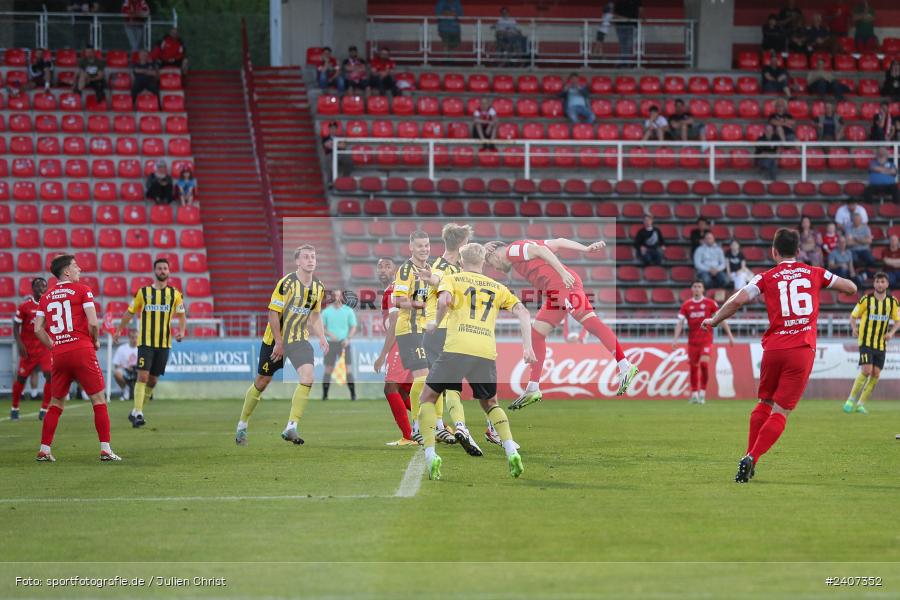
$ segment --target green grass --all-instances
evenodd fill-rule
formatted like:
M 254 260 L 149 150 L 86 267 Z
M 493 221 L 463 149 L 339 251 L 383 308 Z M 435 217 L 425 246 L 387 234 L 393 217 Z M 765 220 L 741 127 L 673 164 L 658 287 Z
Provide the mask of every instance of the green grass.
M 869 416 L 843 414 L 839 402 L 805 401 L 790 419 L 784 436 L 762 462 L 753 483 L 737 486 L 732 479 L 745 445 L 750 402 L 714 402 L 702 407 L 663 401 L 545 402 L 509 415 L 527 469 L 519 481 L 509 478 L 502 450 L 485 442 L 486 457 L 473 460 L 457 447 L 438 446 L 444 461 L 441 482 L 423 481 L 415 497 L 394 496 L 416 449 L 383 446 L 397 436 L 385 401 L 312 401 L 301 428 L 307 444 L 296 448 L 278 438 L 287 415 L 288 401 L 264 399 L 251 423 L 249 448 L 235 447 L 232 433 L 242 403 L 239 399 L 210 401 L 157 400 L 148 406 L 146 429 L 130 429 L 126 403 L 112 403 L 113 447 L 125 460 L 119 464 L 99 464 L 90 408 L 76 401 L 64 413 L 54 446 L 55 464 L 35 464 L 40 428 L 35 416 L 0 427 L 0 597 L 160 597 L 307 597 L 400 598 L 429 591 L 437 597 L 480 598 L 900 598 L 900 484 L 897 479 L 900 403 L 875 403 Z M 14 578 L 75 576 L 227 577 L 228 587 L 140 588 L 16 587 Z M 825 576 L 875 576 L 884 578 L 880 588 L 826 588 Z M 473 403 L 466 403 L 470 427 L 481 438 L 483 416 Z M 35 403 L 27 402 L 22 413 L 34 412 Z

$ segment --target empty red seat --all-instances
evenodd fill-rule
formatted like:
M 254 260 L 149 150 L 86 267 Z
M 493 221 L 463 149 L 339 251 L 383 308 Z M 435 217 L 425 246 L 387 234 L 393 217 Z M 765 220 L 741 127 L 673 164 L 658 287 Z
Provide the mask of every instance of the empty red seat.
M 637 83 L 634 77 L 626 75 L 622 75 L 615 78 L 615 91 L 621 94 L 634 94 L 637 90 Z
M 94 232 L 92 228 L 74 228 L 71 233 L 71 245 L 76 248 L 91 248 L 95 246 Z
M 15 223 L 22 225 L 34 224 L 38 224 L 38 213 L 36 205 L 32 204 L 26 204 L 22 205 L 16 205 L 13 216 Z
M 490 88 L 490 80 L 488 76 L 484 74 L 473 74 L 468 77 L 467 83 L 469 91 L 476 92 L 487 92 Z
M 162 102 L 162 110 L 165 112 L 185 112 L 186 108 L 185 107 L 184 96 L 175 94 L 163 95 Z
M 179 245 L 183 248 L 192 248 L 190 249 L 204 248 L 205 244 L 202 229 L 185 229 L 181 231 L 179 239 Z
M 13 191 L 12 196 L 14 200 L 23 201 L 36 201 L 36 191 L 34 182 L 30 181 L 17 181 L 13 183 Z
M 542 116 L 549 118 L 556 118 L 564 115 L 562 102 L 556 98 L 543 101 L 540 108 Z
M 125 242 L 126 247 L 134 249 L 141 249 L 148 248 L 150 243 L 150 237 L 148 231 L 142 228 L 129 228 L 126 233 Z M 174 243 L 174 232 L 170 232 L 165 236 L 157 230 L 161 242 L 164 241 Z M 167 246 L 158 246 L 162 248 Z
M 735 90 L 734 82 L 731 77 L 720 76 L 714 78 L 712 86 L 714 94 L 733 94 Z
M 759 70 L 760 66 L 759 54 L 754 51 L 743 51 L 738 54 L 738 67 L 743 70 Z
M 128 255 L 128 263 L 127 271 L 134 273 L 146 273 L 152 269 L 153 260 L 150 254 L 145 252 L 133 252 Z
M 557 94 L 561 93 L 564 85 L 563 79 L 561 77 L 554 75 L 545 75 L 541 81 L 541 88 L 544 93 L 551 94 Z
M 185 272 L 190 273 L 204 273 L 208 271 L 206 255 L 198 252 L 191 252 L 184 255 L 183 267 Z
M 211 290 L 209 280 L 202 277 L 192 277 L 187 279 L 185 292 L 187 296 L 192 298 L 197 297 L 204 297 L 211 296 Z
M 739 93 L 746 95 L 758 95 L 760 92 L 760 84 L 758 78 L 754 77 L 739 77 L 737 81 L 737 89 Z
M 104 277 L 102 287 L 102 292 L 104 296 L 111 297 L 126 297 L 129 295 L 126 281 L 124 277 L 118 276 L 112 276 L 110 277 Z
M 63 188 L 61 183 L 57 181 L 43 181 L 40 186 L 40 199 L 50 201 L 63 200 L 64 198 Z
M 443 88 L 448 91 L 452 91 L 457 92 L 465 90 L 465 77 L 459 73 L 445 73 L 443 80 Z M 420 86 L 422 84 L 421 77 L 420 78 Z
M 66 230 L 61 228 L 48 228 L 44 230 L 43 241 L 43 246 L 49 248 L 64 248 L 68 245 L 67 240 Z
M 19 272 L 32 273 L 38 273 L 42 271 L 43 267 L 40 254 L 35 252 L 20 252 L 16 260 L 16 268 Z M 12 272 L 11 268 L 7 269 L 4 269 L 4 272 Z M 11 255 L 9 255 L 9 259 L 11 262 Z

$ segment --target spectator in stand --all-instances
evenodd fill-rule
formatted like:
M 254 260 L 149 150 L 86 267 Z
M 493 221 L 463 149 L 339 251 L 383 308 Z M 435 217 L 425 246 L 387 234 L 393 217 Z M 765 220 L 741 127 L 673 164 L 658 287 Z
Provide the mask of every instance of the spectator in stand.
M 712 232 L 708 232 L 704 235 L 703 242 L 694 252 L 693 259 L 698 278 L 702 281 L 707 289 L 726 287 L 729 283 L 726 268 L 726 262 L 723 250 L 716 242 Z
M 338 94 L 343 94 L 344 90 L 344 81 L 338 68 L 337 60 L 333 57 L 331 48 L 326 46 L 322 50 L 319 63 L 316 67 L 317 73 L 317 82 L 320 89 L 324 91 L 337 91 Z
M 492 105 L 491 99 L 487 97 L 483 97 L 480 102 L 480 106 L 473 112 L 473 121 L 472 134 L 473 138 L 480 140 L 484 149 L 495 150 L 493 142 L 496 139 L 499 121 L 496 111 Z
M 159 104 L 161 105 L 160 91 L 159 72 L 158 65 L 150 58 L 150 53 L 145 50 L 140 50 L 136 61 L 132 65 L 132 70 L 133 82 L 131 90 L 132 102 L 136 105 L 138 95 L 143 91 L 147 91 L 156 96 Z
M 653 215 L 647 214 L 643 218 L 643 227 L 636 233 L 634 244 L 638 258 L 645 267 L 651 265 L 661 265 L 663 261 L 663 253 L 665 249 L 665 243 L 663 235 L 660 229 L 653 224 Z
M 836 211 L 834 219 L 835 223 L 843 234 L 852 225 L 853 217 L 859 213 L 863 223 L 868 223 L 868 216 L 864 207 L 860 206 L 855 198 L 848 198 L 844 204 Z
M 173 27 L 166 36 L 162 38 L 154 50 L 154 57 L 162 68 L 169 67 L 174 67 L 179 68 L 183 77 L 188 73 L 189 61 L 186 55 L 186 48 L 180 37 L 178 29 Z
M 496 44 L 498 53 L 502 54 L 507 64 L 511 56 L 521 56 L 526 53 L 527 39 L 518 27 L 516 20 L 511 17 L 507 7 L 502 7 L 500 11 L 500 17 L 493 26 Z
M 145 198 L 152 200 L 158 205 L 167 205 L 172 203 L 174 199 L 174 183 L 171 175 L 169 175 L 166 163 L 163 161 L 158 161 L 154 172 L 147 177 Z
M 755 275 L 747 266 L 745 257 L 737 240 L 732 240 L 727 251 L 725 253 L 727 275 L 732 284 L 734 290 L 741 290 Z
M 399 91 L 393 78 L 393 71 L 396 64 L 390 57 L 390 52 L 388 48 L 381 48 L 378 55 L 371 60 L 370 67 L 371 71 L 370 82 L 371 87 L 378 91 L 382 95 L 389 91 L 392 95 L 398 95 Z
M 773 145 L 762 145 L 755 147 L 756 161 L 756 166 L 767 175 L 768 179 L 773 181 L 777 180 L 778 161 L 777 152 L 777 147 Z M 766 124 L 764 132 L 756 141 L 759 142 L 768 142 L 772 144 L 778 141 L 774 127 L 771 122 Z
M 848 38 L 850 22 L 850 12 L 845 0 L 837 0 L 834 4 L 828 18 L 830 30 L 836 42 L 839 38 Z M 835 43 L 836 52 L 839 45 Z
M 788 41 L 788 52 L 799 54 L 809 54 L 809 44 L 805 27 L 801 26 L 791 30 Z
M 600 22 L 597 30 L 594 45 L 593 43 L 592 54 L 599 55 L 603 55 L 603 45 L 611 27 L 612 21 L 615 15 L 615 2 L 608 0 L 604 4 Z
M 874 202 L 875 196 L 889 196 L 894 203 L 900 203 L 900 192 L 897 185 L 897 166 L 891 158 L 887 147 L 877 147 L 875 158 L 869 164 L 869 182 L 864 191 L 864 200 L 868 203 Z
M 869 138 L 872 141 L 891 141 L 896 137 L 897 132 L 890 109 L 890 103 L 887 101 L 882 101 L 879 107 L 879 110 L 874 116 Z
M 696 122 L 687 109 L 683 100 L 676 99 L 674 105 L 674 112 L 668 117 L 669 137 L 674 140 L 687 141 L 693 139 L 699 139 L 703 137 L 705 126 Z
M 701 243 L 706 233 L 711 230 L 708 220 L 702 216 L 697 219 L 697 227 L 690 231 L 691 251 L 692 256 Z
M 774 111 L 768 118 L 768 123 L 772 125 L 776 136 L 781 142 L 794 141 L 796 137 L 794 129 L 795 125 L 795 121 L 793 117 L 787 110 L 787 102 L 783 99 L 775 100 Z
M 663 141 L 669 130 L 669 125 L 667 119 L 661 114 L 658 106 L 654 105 L 649 107 L 649 115 L 644 124 L 644 129 L 643 140 L 645 141 L 654 138 L 659 141 Z
M 825 104 L 824 112 L 817 118 L 817 132 L 819 141 L 841 141 L 843 137 L 843 120 L 841 116 L 836 114 L 834 102 L 829 102 Z
M 841 235 L 838 239 L 838 246 L 830 252 L 828 258 L 828 269 L 835 275 L 855 281 L 856 281 L 856 274 L 853 262 L 853 256 L 851 252 L 847 247 L 847 240 L 845 236 Z
M 808 53 L 819 52 L 826 52 L 830 54 L 834 53 L 836 49 L 836 42 L 829 29 L 823 22 L 823 17 L 819 12 L 812 15 L 812 24 L 806 28 L 805 35 L 808 47 Z
M 185 167 L 181 172 L 176 182 L 176 196 L 181 206 L 187 206 L 192 204 L 195 198 L 197 191 L 197 186 L 191 169 Z
M 839 101 L 843 101 L 844 95 L 848 93 L 849 89 L 842 83 L 836 79 L 834 72 L 826 68 L 824 58 L 817 58 L 816 68 L 809 73 L 807 89 L 810 94 L 821 96 L 832 95 Z
M 885 79 L 881 88 L 881 95 L 890 99 L 895 102 L 900 101 L 900 62 L 893 60 L 885 74 Z
M 337 121 L 330 121 L 328 128 L 328 135 L 322 139 L 322 144 L 325 155 L 328 160 L 327 171 L 330 177 L 332 172 L 331 167 L 332 154 L 337 142 L 337 148 L 341 151 L 346 150 L 346 143 L 342 141 L 335 142 L 335 138 L 339 136 L 339 125 Z M 350 155 L 343 153 L 338 153 L 338 177 L 343 177 L 349 175 L 352 165 L 352 160 Z
M 800 251 L 798 255 L 798 259 L 807 264 L 813 266 L 824 266 L 824 254 L 821 248 L 821 235 L 813 229 L 810 218 L 805 216 L 802 217 L 798 228 L 800 240 Z
M 145 23 L 150 14 L 150 10 L 147 0 L 123 0 L 121 11 L 125 18 L 125 31 L 129 44 L 132 53 L 136 52 L 143 47 L 144 42 L 143 38 Z
M 762 50 L 765 52 L 773 51 L 779 53 L 784 51 L 786 46 L 786 38 L 785 31 L 778 22 L 777 15 L 769 13 L 766 24 L 762 25 Z
M 459 19 L 463 14 L 463 10 L 459 0 L 438 0 L 435 7 L 435 12 L 438 17 L 437 26 L 439 35 L 447 51 L 454 51 L 459 47 L 461 39 L 461 27 Z
M 80 95 L 88 88 L 92 89 L 96 96 L 97 102 L 101 103 L 105 101 L 107 85 L 105 75 L 106 63 L 97 56 L 93 48 L 88 47 L 83 50 L 81 58 L 78 63 L 78 69 L 75 78 L 73 91 Z
M 69 0 L 67 7 L 67 11 L 71 14 L 72 30 L 72 37 L 70 47 L 75 48 L 82 48 L 90 45 L 90 32 L 93 20 L 93 15 L 100 12 L 100 3 L 97 1 L 73 0 Z
M 875 11 L 869 4 L 868 0 L 862 0 L 854 9 L 852 18 L 855 27 L 854 38 L 856 51 L 861 53 L 877 51 L 879 42 L 875 32 Z
M 861 215 L 854 213 L 852 224 L 846 231 L 846 242 L 853 256 L 854 265 L 858 274 L 860 269 L 864 271 L 876 266 L 876 261 L 871 251 L 871 245 L 873 238 L 870 227 L 862 221 Z
M 637 28 L 637 21 L 641 19 L 643 10 L 641 0 L 615 0 L 615 15 L 623 21 L 616 23 L 615 28 L 619 46 L 621 67 L 633 66 L 636 55 L 635 46 L 635 35 Z
M 769 52 L 766 63 L 762 68 L 761 75 L 761 88 L 763 93 L 783 93 L 786 97 L 790 97 L 789 75 L 786 69 L 779 65 L 778 55 L 774 52 Z
M 833 249 L 837 247 L 838 238 L 837 227 L 834 223 L 828 223 L 826 226 L 826 230 L 822 237 L 821 247 L 826 257 L 830 254 Z
M 560 95 L 563 100 L 566 114 L 572 123 L 579 123 L 581 119 L 585 119 L 589 123 L 595 123 L 596 117 L 589 105 L 589 100 L 588 89 L 586 85 L 581 83 L 576 73 L 571 73 Z
M 796 0 L 788 0 L 787 5 L 781 9 L 778 15 L 778 20 L 779 24 L 785 31 L 790 32 L 797 28 L 803 28 L 804 24 L 804 18 L 801 10 L 796 5 Z
M 33 53 L 31 62 L 28 65 L 28 78 L 22 85 L 10 89 L 10 94 L 15 96 L 23 91 L 29 91 L 38 88 L 43 88 L 48 92 L 52 84 L 54 66 L 50 57 L 43 49 L 36 49 Z
M 889 239 L 889 244 L 888 248 L 884 249 L 882 257 L 883 262 L 883 266 L 882 270 L 888 274 L 890 288 L 896 288 L 900 283 L 900 238 L 896 235 L 891 235 Z
M 366 61 L 358 55 L 358 50 L 356 46 L 350 46 L 348 50 L 348 57 L 343 60 L 341 67 L 342 77 L 345 87 L 355 92 L 368 93 L 369 89 L 368 71 Z

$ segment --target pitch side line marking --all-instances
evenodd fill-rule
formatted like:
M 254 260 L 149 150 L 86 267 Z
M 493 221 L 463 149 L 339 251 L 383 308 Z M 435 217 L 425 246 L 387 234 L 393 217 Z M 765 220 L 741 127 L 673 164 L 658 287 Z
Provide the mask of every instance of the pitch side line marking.
M 85 404 L 91 404 L 90 401 L 84 401 L 84 404 L 68 404 L 64 410 L 64 412 L 76 409 L 81 406 Z M 32 412 L 34 413 L 21 414 L 19 418 L 20 420 L 25 419 L 29 417 L 37 416 L 39 412 Z M 0 418 L 0 422 L 9 421 L 12 419 L 8 416 L 6 417 Z
M 420 449 L 415 452 L 409 463 L 394 497 L 401 497 L 406 498 L 415 497 L 420 487 L 425 468 L 425 461 L 424 450 Z
M 313 500 L 391 498 L 391 496 L 380 496 L 364 495 L 283 495 L 261 496 L 185 496 L 139 497 L 112 497 L 90 498 L 4 498 L 0 499 L 0 503 L 13 503 L 17 502 L 34 503 L 69 503 L 74 502 L 79 503 L 126 501 L 146 501 L 159 502 L 170 501 L 175 502 L 179 501 L 190 502 L 200 501 L 221 502 L 257 500 Z

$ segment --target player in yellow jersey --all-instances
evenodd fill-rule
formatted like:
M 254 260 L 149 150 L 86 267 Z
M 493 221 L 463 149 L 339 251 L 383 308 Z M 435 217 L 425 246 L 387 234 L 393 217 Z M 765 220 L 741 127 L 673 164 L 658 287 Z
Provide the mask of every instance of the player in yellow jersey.
M 425 309 L 429 283 L 416 276 L 419 269 L 426 269 L 432 262 L 430 255 L 430 242 L 428 234 L 420 230 L 410 233 L 409 244 L 410 258 L 401 265 L 394 279 L 392 296 L 394 305 L 398 310 L 395 328 L 395 334 L 402 366 L 411 372 L 413 379 L 410 395 L 412 422 L 412 438 L 418 442 L 422 442 L 417 419 L 418 409 L 418 400 L 428 372 L 428 360 L 423 344 L 423 337 L 426 322 Z
M 886 343 L 892 339 L 900 323 L 900 303 L 888 292 L 889 280 L 885 272 L 877 272 L 873 279 L 873 292 L 862 297 L 852 311 L 850 321 L 853 336 L 858 338 L 860 371 L 854 383 L 849 396 L 843 407 L 844 412 L 851 413 L 855 411 L 864 414 L 868 413 L 865 404 L 876 386 L 885 362 Z
M 536 361 L 531 342 L 529 312 L 505 286 L 482 274 L 486 250 L 481 244 L 471 243 L 461 247 L 462 272 L 444 276 L 439 287 L 437 323 L 447 317 L 447 338 L 442 353 L 429 372 L 420 399 L 420 419 L 427 464 L 430 479 L 440 479 L 442 460 L 435 452 L 436 401 L 439 394 L 449 389 L 461 391 L 463 378 L 468 381 L 474 398 L 478 399 L 500 436 L 507 456 L 510 473 L 514 477 L 519 477 L 523 471 L 522 461 L 512 436 L 507 416 L 497 403 L 496 347 L 495 326 L 499 311 L 505 309 L 513 312 L 519 318 L 524 360 L 528 365 Z M 455 422 L 457 439 L 466 449 L 473 443 L 461 412 Z
M 328 353 L 328 344 L 320 317 L 325 291 L 324 286 L 314 275 L 316 267 L 316 251 L 312 245 L 302 245 L 294 251 L 296 270 L 280 279 L 272 294 L 268 308 L 268 325 L 261 344 L 257 375 L 253 383 L 247 390 L 240 419 L 238 423 L 235 440 L 238 445 L 247 445 L 248 421 L 275 373 L 284 366 L 284 357 L 288 358 L 298 374 L 299 382 L 294 391 L 287 425 L 281 435 L 282 439 L 295 444 L 303 444 L 304 440 L 299 436 L 298 423 L 307 405 L 313 381 L 314 352 L 309 340 L 315 335 L 318 340 L 323 355 Z
M 138 339 L 137 379 L 134 389 L 133 409 L 128 417 L 134 428 L 140 428 L 146 424 L 143 413 L 143 407 L 146 400 L 152 397 L 153 391 L 160 376 L 164 375 L 172 342 L 171 322 L 174 315 L 178 320 L 178 328 L 173 335 L 176 341 L 182 341 L 186 331 L 186 313 L 181 292 L 168 285 L 169 273 L 169 261 L 163 257 L 154 262 L 154 273 L 156 280 L 153 284 L 140 288 L 122 318 L 119 327 L 119 334 L 127 334 L 129 321 L 140 312 L 140 325 Z

